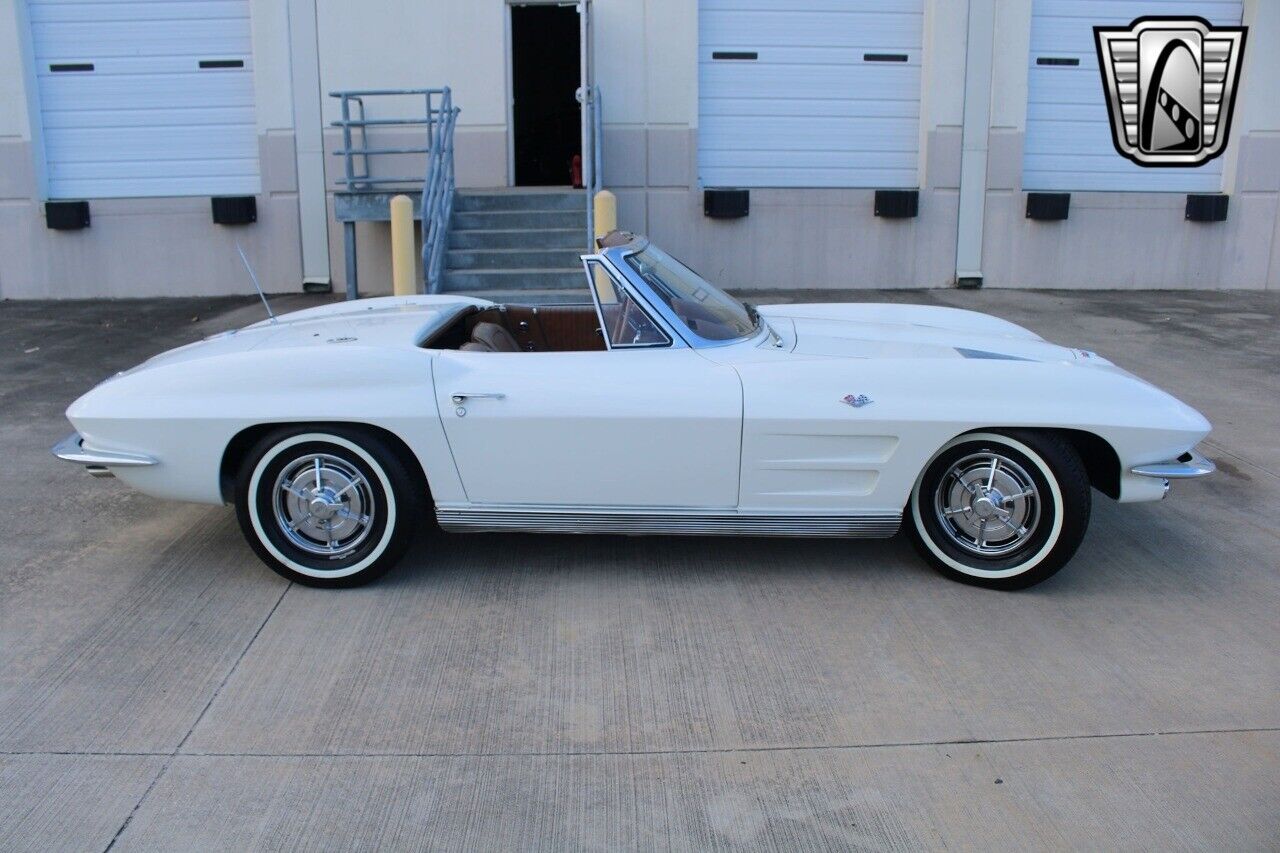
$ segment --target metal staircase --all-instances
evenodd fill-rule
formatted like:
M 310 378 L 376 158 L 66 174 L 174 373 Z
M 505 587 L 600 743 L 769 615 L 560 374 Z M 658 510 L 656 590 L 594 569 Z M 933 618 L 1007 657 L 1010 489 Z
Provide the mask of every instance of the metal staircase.
M 474 293 L 585 290 L 585 279 L 579 256 L 583 253 L 587 223 L 585 190 L 517 188 L 486 190 L 460 190 L 455 195 L 442 280 L 442 291 Z
M 358 298 L 356 222 L 389 222 L 391 197 L 402 193 L 411 199 L 414 218 L 422 222 L 422 267 L 424 292 L 474 292 L 493 299 L 510 296 L 537 301 L 577 300 L 585 295 L 586 281 L 579 257 L 593 242 L 592 195 L 601 189 L 601 100 L 598 86 L 578 90 L 583 107 L 583 175 L 590 190 L 528 187 L 457 191 L 454 176 L 454 129 L 459 111 L 453 104 L 450 88 L 416 89 L 344 90 L 329 93 L 340 101 L 341 119 L 330 123 L 342 131 L 342 147 L 334 153 L 343 158 L 343 170 L 334 199 L 335 218 L 343 223 L 347 298 Z M 426 142 L 383 141 L 389 131 L 425 128 Z M 426 155 L 425 177 L 406 176 L 405 156 Z

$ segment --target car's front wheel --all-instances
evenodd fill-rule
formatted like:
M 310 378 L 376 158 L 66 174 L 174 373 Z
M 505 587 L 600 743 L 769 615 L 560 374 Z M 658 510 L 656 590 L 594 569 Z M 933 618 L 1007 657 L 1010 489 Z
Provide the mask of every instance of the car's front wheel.
M 399 560 L 410 543 L 422 502 L 413 478 L 394 448 L 374 434 L 354 427 L 284 428 L 265 436 L 246 457 L 237 481 L 236 508 L 241 528 L 254 551 L 272 570 L 293 581 L 317 587 L 346 587 L 364 584 L 382 575 Z
M 942 448 L 926 466 L 911 494 L 909 531 L 920 553 L 940 573 L 957 581 L 995 589 L 1009 590 L 1027 588 L 1052 576 L 1070 559 L 1083 539 L 1090 513 L 1090 484 L 1080 457 L 1070 445 L 1054 435 L 1025 431 L 971 433 L 957 437 Z

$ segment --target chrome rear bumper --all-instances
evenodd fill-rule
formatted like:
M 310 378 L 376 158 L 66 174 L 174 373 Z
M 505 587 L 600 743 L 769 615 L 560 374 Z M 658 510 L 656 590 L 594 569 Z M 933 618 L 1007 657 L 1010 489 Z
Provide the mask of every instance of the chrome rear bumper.
M 85 466 L 90 474 L 97 477 L 108 477 L 113 476 L 109 468 L 115 467 L 143 467 L 157 464 L 157 460 L 146 455 L 111 451 L 100 451 L 84 448 L 82 436 L 78 433 L 72 433 L 52 448 L 52 454 L 62 460 Z
M 1210 460 L 1194 451 L 1188 451 L 1175 460 L 1142 465 L 1131 468 L 1131 473 L 1141 476 L 1166 479 L 1190 479 L 1208 475 L 1216 470 L 1216 465 Z

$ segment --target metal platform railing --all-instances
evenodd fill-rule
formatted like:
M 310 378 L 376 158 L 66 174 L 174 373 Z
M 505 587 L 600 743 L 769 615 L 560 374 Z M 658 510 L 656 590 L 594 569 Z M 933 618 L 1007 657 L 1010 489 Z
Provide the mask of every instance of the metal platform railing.
M 381 219 L 377 214 L 362 213 L 343 216 L 340 211 L 384 207 L 390 195 L 401 189 L 409 196 L 421 195 L 416 206 L 421 219 L 423 239 L 422 262 L 425 290 L 438 293 L 455 190 L 453 159 L 453 134 L 459 109 L 453 106 L 449 87 L 424 89 L 378 89 L 333 91 L 329 95 L 340 100 L 341 118 L 330 125 L 342 129 L 342 147 L 333 154 L 343 158 L 338 207 L 346 232 L 349 299 L 359 295 L 355 283 L 354 219 Z M 425 145 L 388 145 L 370 141 L 368 128 L 425 128 Z M 374 167 L 380 157 L 426 154 L 426 161 L 418 175 L 379 175 Z M 384 116 L 367 109 L 366 101 L 401 102 L 407 97 L 422 98 L 423 112 Z

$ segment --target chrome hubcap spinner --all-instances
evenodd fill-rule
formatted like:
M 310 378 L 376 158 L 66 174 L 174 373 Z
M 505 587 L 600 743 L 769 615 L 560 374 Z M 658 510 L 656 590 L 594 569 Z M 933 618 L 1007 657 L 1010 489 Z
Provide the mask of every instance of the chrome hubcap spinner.
M 934 494 L 934 508 L 942 529 L 954 543 L 967 552 L 986 558 L 996 558 L 1017 550 L 1034 535 L 1041 518 L 1041 500 L 1035 482 L 1023 467 L 1005 455 L 991 451 L 982 451 L 957 460 L 942 478 Z
M 316 453 L 296 458 L 282 469 L 274 485 L 274 516 L 280 531 L 296 546 L 309 553 L 334 559 L 344 558 L 357 549 L 369 535 L 375 516 L 375 502 L 370 485 L 361 472 L 348 462 L 332 454 Z

